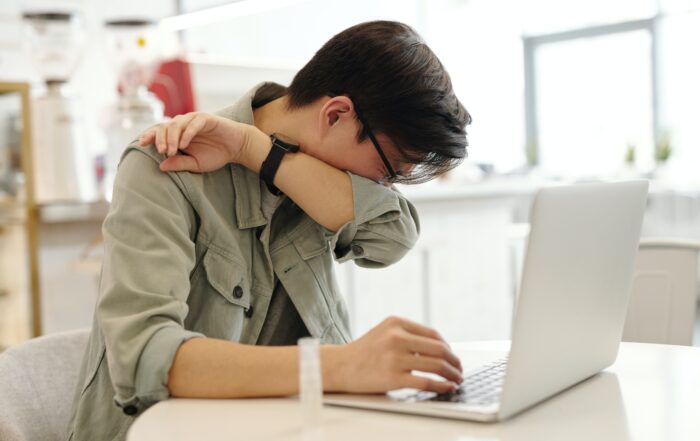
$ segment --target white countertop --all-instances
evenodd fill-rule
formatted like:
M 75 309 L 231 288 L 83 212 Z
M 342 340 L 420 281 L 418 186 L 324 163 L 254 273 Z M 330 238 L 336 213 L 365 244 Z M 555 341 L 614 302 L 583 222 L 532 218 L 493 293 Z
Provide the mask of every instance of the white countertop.
M 322 430 L 310 437 L 302 431 L 298 400 L 294 398 L 265 399 L 212 400 L 172 399 L 156 404 L 137 419 L 128 434 L 128 441 L 179 440 L 218 441 L 237 439 L 246 440 L 295 440 L 370 441 L 374 440 L 429 441 L 447 440 L 454 441 L 480 440 L 587 441 L 697 441 L 700 437 L 700 348 L 633 343 L 622 343 L 616 363 L 605 371 L 505 422 L 490 424 L 324 406 Z M 457 344 L 453 346 L 467 364 L 473 366 L 500 355 L 508 346 L 507 342 Z

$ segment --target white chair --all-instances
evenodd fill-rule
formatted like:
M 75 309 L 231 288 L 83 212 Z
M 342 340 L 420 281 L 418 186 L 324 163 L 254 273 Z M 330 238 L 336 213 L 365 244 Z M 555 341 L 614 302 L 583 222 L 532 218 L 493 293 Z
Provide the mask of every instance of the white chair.
M 33 339 L 0 353 L 0 441 L 43 441 L 62 440 L 66 437 L 68 421 L 80 370 L 81 360 L 88 341 L 89 330 L 78 330 L 49 335 Z
M 692 345 L 695 315 L 697 306 L 697 282 L 699 242 L 674 239 L 643 239 L 640 243 L 626 322 L 623 334 L 623 341 L 688 345 Z

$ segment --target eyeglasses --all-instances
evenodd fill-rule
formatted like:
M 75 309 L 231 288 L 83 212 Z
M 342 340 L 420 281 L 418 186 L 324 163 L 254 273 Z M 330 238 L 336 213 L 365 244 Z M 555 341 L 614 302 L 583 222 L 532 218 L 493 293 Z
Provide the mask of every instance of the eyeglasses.
M 355 112 L 359 121 L 363 126 L 364 130 L 374 146 L 383 162 L 385 166 L 389 176 L 386 176 L 380 180 L 380 183 L 394 183 L 398 180 L 398 175 L 393 168 L 390 163 L 388 159 L 384 153 L 374 134 L 367 123 L 359 109 L 355 105 Z

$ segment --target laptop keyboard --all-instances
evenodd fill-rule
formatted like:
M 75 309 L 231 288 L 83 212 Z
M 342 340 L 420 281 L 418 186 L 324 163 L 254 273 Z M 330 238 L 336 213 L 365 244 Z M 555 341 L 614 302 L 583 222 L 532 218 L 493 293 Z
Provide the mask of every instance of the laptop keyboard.
M 430 401 L 459 403 L 477 406 L 487 406 L 499 402 L 504 380 L 507 363 L 507 357 L 484 365 L 465 378 L 463 382 L 455 391 L 443 394 L 438 394 L 434 392 L 424 391 L 419 391 L 396 397 L 399 401 L 419 402 L 418 401 L 426 402 Z
M 463 382 L 455 391 L 443 394 L 438 394 L 429 399 L 430 401 L 451 402 L 482 406 L 490 405 L 499 402 L 504 380 L 507 363 L 507 359 L 502 359 L 485 365 L 477 371 L 465 378 Z

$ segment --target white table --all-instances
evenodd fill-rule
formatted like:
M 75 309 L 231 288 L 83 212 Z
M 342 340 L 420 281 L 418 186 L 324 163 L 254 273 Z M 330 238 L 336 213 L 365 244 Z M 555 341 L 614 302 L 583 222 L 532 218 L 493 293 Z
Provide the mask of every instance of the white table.
M 322 432 L 310 437 L 303 433 L 298 401 L 294 398 L 270 399 L 214 400 L 172 399 L 154 405 L 135 421 L 128 435 L 128 441 L 181 440 L 213 441 L 224 440 L 294 440 L 365 441 L 378 440 L 425 441 L 512 440 L 561 441 L 650 440 L 700 441 L 700 348 L 632 343 L 622 343 L 616 363 L 602 373 L 505 422 L 486 424 L 417 416 L 330 407 L 324 407 Z M 456 343 L 454 347 L 468 368 L 501 355 L 508 347 L 508 342 Z

